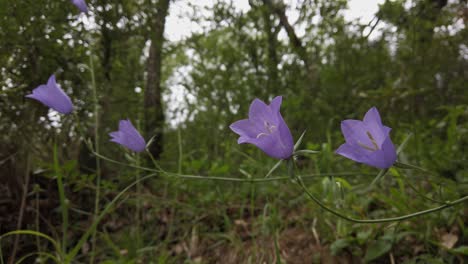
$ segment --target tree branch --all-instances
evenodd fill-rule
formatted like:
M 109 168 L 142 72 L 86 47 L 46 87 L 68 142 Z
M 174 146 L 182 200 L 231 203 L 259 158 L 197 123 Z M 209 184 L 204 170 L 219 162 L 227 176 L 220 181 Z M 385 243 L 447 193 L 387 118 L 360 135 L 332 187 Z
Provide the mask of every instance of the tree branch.
M 295 51 L 300 58 L 304 63 L 309 70 L 311 65 L 309 57 L 305 48 L 301 40 L 297 35 L 294 29 L 290 23 L 286 15 L 285 11 L 285 7 L 282 3 L 281 5 L 277 4 L 273 4 L 271 0 L 263 0 L 263 3 L 270 8 L 271 11 L 279 17 L 280 23 L 286 31 L 289 38 L 292 46 Z

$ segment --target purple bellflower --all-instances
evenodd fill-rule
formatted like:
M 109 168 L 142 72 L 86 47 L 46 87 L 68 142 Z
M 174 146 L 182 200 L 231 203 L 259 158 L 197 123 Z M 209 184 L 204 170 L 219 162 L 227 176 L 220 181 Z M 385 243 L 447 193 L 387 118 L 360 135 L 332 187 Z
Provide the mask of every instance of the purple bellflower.
M 249 111 L 249 118 L 237 121 L 230 125 L 231 130 L 239 135 L 238 144 L 249 143 L 256 146 L 270 156 L 279 159 L 287 159 L 292 156 L 294 147 L 292 135 L 280 112 L 280 108 L 282 101 L 282 96 L 277 96 L 271 101 L 270 105 L 266 105 L 263 101 L 256 99 L 251 103 Z
M 341 129 L 347 143 L 342 144 L 336 151 L 336 153 L 357 162 L 366 164 L 377 168 L 384 169 L 391 167 L 395 162 L 397 158 L 396 150 L 391 140 L 389 135 L 391 128 L 383 125 L 378 110 L 373 106 L 365 115 L 363 121 L 350 119 L 342 121 L 341 125 Z
M 138 152 L 144 152 L 146 145 L 146 143 L 144 139 L 128 119 L 126 120 L 119 120 L 119 130 L 108 134 L 112 137 L 110 141 L 117 143 L 133 151 Z
M 88 12 L 88 8 L 86 3 L 85 0 L 71 0 L 71 1 L 81 12 L 86 13 Z
M 51 75 L 47 83 L 48 84 L 41 85 L 36 88 L 32 91 L 32 94 L 26 95 L 27 98 L 31 98 L 36 100 L 53 109 L 63 114 L 68 114 L 72 112 L 73 106 L 71 100 L 57 84 L 56 82 L 55 75 Z

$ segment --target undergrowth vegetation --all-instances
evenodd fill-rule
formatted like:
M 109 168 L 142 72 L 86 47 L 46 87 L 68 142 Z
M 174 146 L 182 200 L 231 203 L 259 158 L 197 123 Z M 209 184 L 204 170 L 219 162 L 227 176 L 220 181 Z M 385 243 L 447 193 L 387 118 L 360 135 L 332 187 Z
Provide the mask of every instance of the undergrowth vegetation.
M 284 1 L 248 0 L 248 10 L 239 10 L 239 1 L 217 1 L 206 7 L 184 0 L 130 1 L 0 0 L 0 263 L 465 263 L 468 255 L 468 162 L 467 27 L 466 1 L 383 1 L 368 25 L 345 17 L 348 0 Z M 170 39 L 170 18 L 179 13 L 201 28 L 181 40 Z M 342 128 L 343 120 L 364 120 L 362 127 Z M 375 111 L 371 124 L 366 122 L 365 113 Z M 259 100 L 263 100 L 259 111 L 252 109 Z M 336 151 L 348 143 L 348 151 Z M 233 125 L 247 117 L 242 126 Z

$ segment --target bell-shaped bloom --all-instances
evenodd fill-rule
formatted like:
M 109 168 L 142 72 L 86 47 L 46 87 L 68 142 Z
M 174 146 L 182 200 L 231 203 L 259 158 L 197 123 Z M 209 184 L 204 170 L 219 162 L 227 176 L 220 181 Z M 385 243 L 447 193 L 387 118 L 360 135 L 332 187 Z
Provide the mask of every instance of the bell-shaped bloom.
M 247 119 L 240 120 L 230 125 L 231 130 L 239 135 L 238 144 L 247 143 L 253 144 L 270 156 L 279 159 L 287 159 L 292 156 L 294 145 L 291 133 L 280 112 L 280 108 L 282 101 L 282 96 L 277 96 L 271 101 L 270 105 L 266 105 L 263 101 L 256 99 L 251 103 L 249 111 L 249 118 Z
M 39 101 L 45 105 L 63 114 L 67 114 L 71 113 L 73 109 L 73 105 L 70 98 L 66 95 L 62 89 L 57 85 L 56 80 L 54 75 L 51 75 L 47 83 L 48 84 L 41 85 L 34 89 L 31 94 L 27 95 L 26 98 L 31 98 Z
M 128 119 L 126 120 L 119 120 L 119 130 L 108 134 L 112 137 L 110 141 L 117 143 L 133 151 L 138 152 L 142 152 L 145 150 L 146 144 L 145 140 L 137 130 Z
M 88 12 L 88 8 L 86 3 L 85 0 L 71 0 L 71 1 L 81 12 L 86 13 Z
M 363 121 L 357 120 L 344 120 L 341 124 L 341 129 L 347 143 L 342 144 L 336 151 L 336 153 L 352 160 L 375 167 L 383 169 L 391 167 L 395 162 L 397 158 L 396 150 L 391 140 L 389 135 L 391 128 L 383 125 L 378 110 L 373 106 L 365 115 Z

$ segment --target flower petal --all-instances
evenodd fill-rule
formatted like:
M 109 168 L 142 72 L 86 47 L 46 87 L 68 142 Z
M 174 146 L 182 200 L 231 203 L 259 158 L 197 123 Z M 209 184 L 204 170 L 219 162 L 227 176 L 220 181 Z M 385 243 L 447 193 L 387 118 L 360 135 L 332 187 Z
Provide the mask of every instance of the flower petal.
M 364 159 L 366 159 L 366 153 L 364 153 L 364 149 L 363 148 L 359 148 L 354 145 L 352 145 L 348 143 L 343 143 L 335 152 L 335 153 L 340 155 L 357 162 L 363 162 Z
M 48 81 L 47 85 L 41 85 L 33 90 L 32 94 L 26 96 L 27 98 L 31 98 L 39 101 L 45 105 L 63 114 L 70 114 L 73 110 L 73 105 L 70 98 L 69 98 L 57 84 L 55 80 L 55 76 L 51 75 Z
M 278 111 L 278 116 L 279 122 L 278 127 L 279 137 L 279 141 L 281 145 L 283 159 L 289 158 L 292 154 L 294 150 L 294 143 L 293 138 L 291 132 L 283 118 L 279 112 Z
M 237 143 L 239 144 L 250 143 L 248 142 L 254 138 L 252 138 L 250 137 L 240 136 L 238 139 Z
M 275 99 L 274 97 L 270 103 L 269 107 L 271 111 L 271 113 L 275 113 L 280 112 L 280 108 L 282 103 L 282 96 L 276 96 Z
M 230 125 L 230 129 L 237 134 L 242 137 L 243 136 L 254 138 L 256 138 L 259 134 L 263 132 L 264 131 L 258 130 L 258 128 L 248 119 L 245 119 L 237 121 Z
M 44 101 L 47 93 L 46 92 L 48 88 L 47 89 L 47 85 L 39 85 L 39 86 L 34 89 L 33 88 L 32 94 L 26 95 L 25 97 L 37 100 L 45 104 L 43 101 Z
M 383 130 L 384 134 L 388 136 L 391 130 L 391 128 L 386 126 L 383 126 Z
M 346 143 L 340 146 L 336 151 L 336 153 L 354 161 L 365 164 L 371 166 L 379 168 L 383 166 L 381 161 L 383 157 L 382 158 L 379 151 L 370 151 L 363 148 L 357 145 L 354 145 Z
M 363 119 L 364 122 L 367 123 L 375 123 L 381 125 L 383 125 L 382 124 L 381 120 L 380 115 L 376 107 L 373 107 L 367 111 Z
M 48 87 L 53 88 L 58 88 L 58 84 L 57 84 L 55 75 L 53 73 L 49 78 L 47 84 Z
M 119 123 L 119 130 L 108 134 L 113 137 L 110 141 L 117 143 L 126 147 L 136 152 L 140 152 L 144 151 L 146 147 L 146 143 L 144 139 L 132 124 L 130 120 L 121 120 Z
M 384 150 L 378 150 L 373 153 L 366 156 L 361 162 L 367 165 L 381 169 L 385 169 L 391 167 L 396 159 L 394 160 L 386 159 Z
M 377 109 L 373 106 L 366 114 L 363 122 L 356 120 L 344 120 L 341 125 L 342 131 L 346 141 L 346 143 L 342 145 L 337 149 L 336 153 L 358 162 L 366 164 L 375 167 L 383 169 L 391 167 L 395 162 L 397 158 L 396 150 L 389 136 L 391 128 L 384 126 L 381 122 L 380 116 Z
M 266 105 L 263 101 L 256 99 L 251 103 L 249 111 L 249 119 L 245 119 L 237 121 L 230 125 L 231 130 L 232 130 L 239 135 L 238 142 L 240 144 L 247 143 L 254 144 L 267 154 L 275 158 L 282 159 L 290 158 L 293 152 L 293 139 L 290 131 L 280 113 L 280 108 L 282 100 L 282 96 L 277 96 L 271 101 L 270 105 Z
M 280 144 L 280 139 L 279 130 L 277 132 L 269 135 L 258 137 L 260 138 L 244 138 L 241 143 L 248 143 L 252 144 L 256 146 L 268 155 L 275 158 L 280 159 L 286 159 L 290 157 L 293 151 L 288 151 L 285 147 Z
M 110 132 L 109 135 L 110 136 L 112 137 L 111 141 L 119 143 L 120 139 L 122 135 L 123 134 L 119 131 L 113 131 L 115 132 Z
M 136 130 L 133 125 L 129 119 L 125 119 L 127 120 L 120 120 L 119 123 L 119 131 L 126 132 L 132 130 L 132 129 L 136 131 Z
M 269 106 L 267 105 L 262 101 L 258 99 L 254 99 L 254 100 L 251 104 L 249 110 L 249 118 L 252 122 L 257 128 L 257 129 L 262 131 L 265 130 L 265 122 L 267 122 L 273 125 L 277 125 L 276 114 L 272 112 Z
M 81 12 L 86 13 L 88 12 L 88 8 L 86 3 L 85 0 L 71 0 L 71 1 Z
M 370 138 L 369 137 L 366 132 L 368 131 L 368 127 L 361 121 L 359 120 L 355 120 L 350 119 L 342 121 L 341 125 L 341 129 L 347 143 L 352 144 L 361 144 L 372 147 L 373 145 Z
M 381 150 L 382 150 L 384 158 L 384 164 L 383 168 L 388 168 L 392 166 L 396 161 L 397 159 L 397 155 L 395 147 L 393 143 L 392 142 L 390 137 L 387 137 L 383 143 L 382 146 Z
M 388 137 L 391 128 L 387 127 L 382 124 L 380 116 L 378 110 L 374 107 L 372 107 L 366 114 L 363 119 L 366 126 L 367 126 L 368 130 L 373 136 L 379 147 L 383 144 L 384 140 Z

